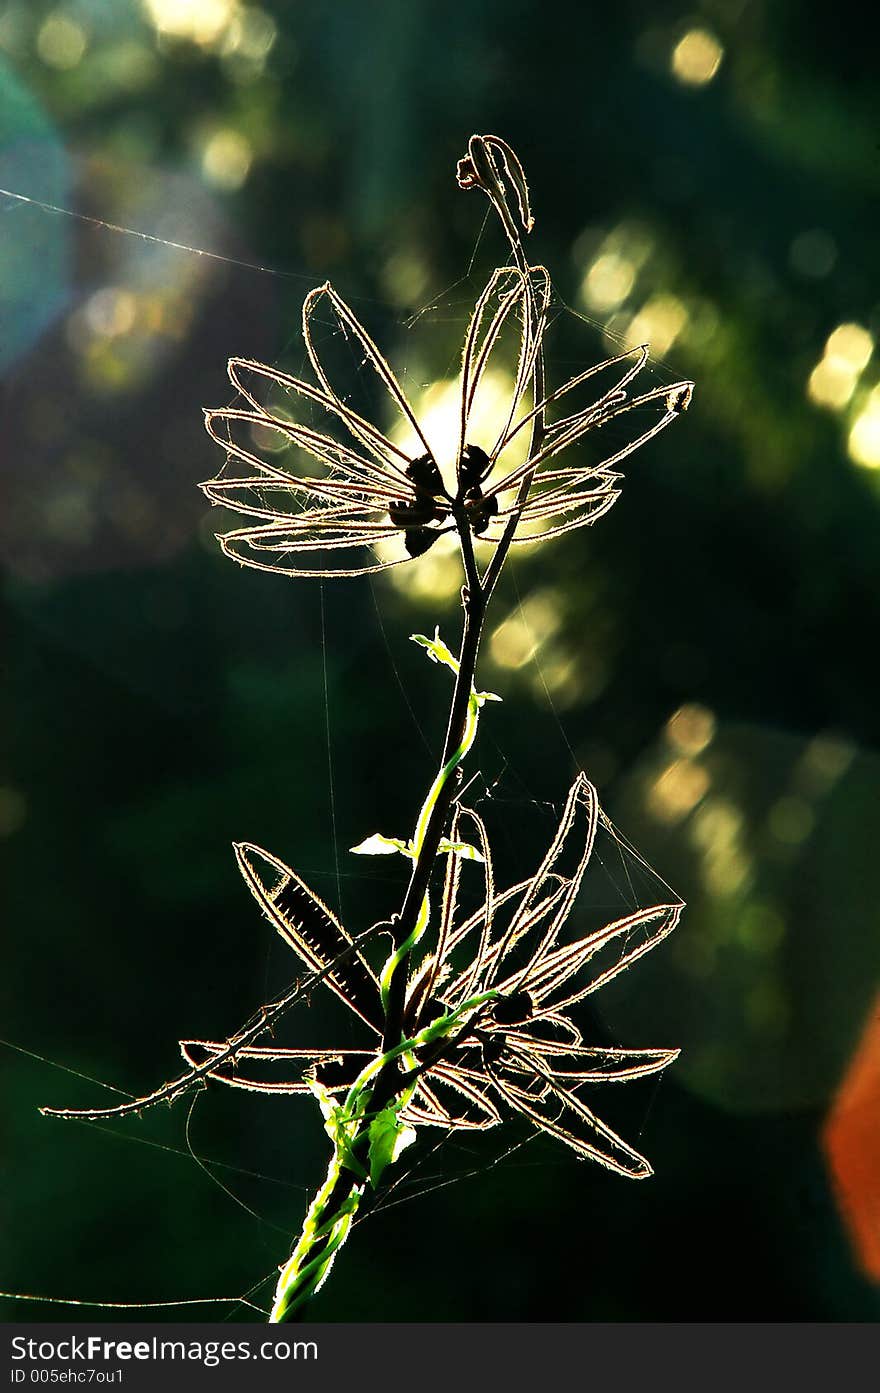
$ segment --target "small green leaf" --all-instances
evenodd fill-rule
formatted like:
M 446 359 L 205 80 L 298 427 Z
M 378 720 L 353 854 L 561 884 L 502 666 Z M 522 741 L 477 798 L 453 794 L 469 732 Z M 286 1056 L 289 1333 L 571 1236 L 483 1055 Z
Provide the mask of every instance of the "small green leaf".
M 432 661 L 448 666 L 457 676 L 460 666 L 459 661 L 440 637 L 439 628 L 435 628 L 435 637 L 431 639 L 424 635 L 418 634 L 411 635 L 411 640 L 424 647 Z M 502 697 L 490 692 L 478 692 L 472 687 L 470 699 L 477 711 L 486 701 L 501 701 Z
M 318 1101 L 325 1124 L 325 1129 L 335 1142 L 336 1116 L 339 1109 L 324 1086 L 313 1077 L 308 1082 L 309 1089 Z
M 352 1123 L 357 1120 L 349 1116 L 344 1107 L 334 1102 L 326 1088 L 315 1079 L 310 1079 L 309 1088 L 318 1101 L 324 1120 L 325 1131 L 332 1142 L 336 1151 L 340 1165 L 351 1170 L 362 1179 L 367 1175 L 363 1166 L 352 1151 L 351 1142 Z
M 389 838 L 377 833 L 372 835 L 349 850 L 353 853 L 363 855 L 388 855 L 397 853 L 412 858 L 411 844 L 400 839 Z
M 442 839 L 438 848 L 438 854 L 445 854 L 453 853 L 461 859 L 474 861 L 482 863 L 485 859 L 482 853 L 475 847 L 465 842 L 452 842 L 447 839 Z
M 377 1115 L 370 1124 L 369 1133 L 369 1158 L 370 1180 L 373 1187 L 377 1187 L 386 1168 L 396 1160 L 402 1151 L 416 1140 L 416 1131 L 400 1121 L 398 1114 L 399 1105 L 392 1104 Z
M 439 627 L 436 627 L 433 640 L 421 634 L 410 635 L 411 640 L 421 645 L 426 649 L 431 660 L 449 667 L 456 675 L 459 670 L 459 662 L 439 635 Z

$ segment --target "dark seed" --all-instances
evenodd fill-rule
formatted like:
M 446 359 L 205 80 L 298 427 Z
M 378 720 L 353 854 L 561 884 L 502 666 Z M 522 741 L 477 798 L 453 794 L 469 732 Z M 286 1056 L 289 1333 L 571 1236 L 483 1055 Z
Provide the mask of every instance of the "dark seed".
M 407 529 L 404 534 L 404 543 L 409 556 L 415 558 L 425 553 L 434 543 L 441 534 L 438 530 L 420 529 Z
M 482 1042 L 482 1047 L 483 1059 L 489 1065 L 498 1063 L 504 1053 L 506 1041 L 504 1035 L 500 1034 L 490 1036 Z
M 466 503 L 473 532 L 478 535 L 484 532 L 492 519 L 498 512 L 498 500 L 496 495 L 491 495 L 487 498 L 483 499 L 479 489 L 475 488 L 466 499 Z
M 411 462 L 406 469 L 406 474 L 418 488 L 432 494 L 442 494 L 444 490 L 442 477 L 436 463 L 431 456 L 426 454 Z
M 460 489 L 466 496 L 469 491 L 480 486 L 491 470 L 492 463 L 485 451 L 480 447 L 468 444 L 463 450 L 458 467 L 458 477 Z
M 388 511 L 390 520 L 394 526 L 405 528 L 424 525 L 434 520 L 436 512 L 434 501 L 430 498 L 418 496 L 411 500 L 397 500 L 391 504 Z
M 527 991 L 520 991 L 505 997 L 501 997 L 494 1002 L 492 1014 L 496 1023 L 507 1026 L 521 1024 L 530 1019 L 534 1011 L 534 1001 Z

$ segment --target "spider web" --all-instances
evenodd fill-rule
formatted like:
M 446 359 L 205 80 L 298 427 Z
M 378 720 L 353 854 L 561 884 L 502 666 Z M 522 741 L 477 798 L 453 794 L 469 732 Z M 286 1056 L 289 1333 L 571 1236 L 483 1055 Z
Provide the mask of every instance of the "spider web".
M 308 1101 L 219 1100 L 224 1091 L 213 1087 L 207 1095 L 196 1094 L 186 1106 L 182 1137 L 138 1135 L 128 1128 L 88 1124 L 129 1148 L 151 1148 L 199 1168 L 227 1199 L 267 1233 L 267 1273 L 247 1291 L 233 1297 L 203 1297 L 133 1303 L 19 1294 L 21 1300 L 125 1310 L 170 1309 L 208 1301 L 228 1304 L 227 1319 L 240 1309 L 259 1311 L 298 1216 L 291 1211 L 303 1205 L 320 1177 L 320 1126 L 312 1116 L 313 1141 L 299 1176 L 216 1153 L 223 1148 L 209 1124 L 200 1136 L 206 1105 L 266 1110 L 297 1109 L 298 1119 L 311 1109 Z M 385 894 L 388 913 L 397 906 L 404 875 L 370 863 L 353 866 L 341 847 L 340 826 L 347 818 L 342 770 L 352 755 L 335 729 L 345 694 L 334 687 L 331 657 L 344 643 L 343 606 L 323 583 L 306 587 L 320 634 L 322 685 L 320 719 L 326 751 L 326 797 L 323 801 L 332 862 L 329 867 L 296 866 L 343 914 L 354 911 L 363 894 Z M 537 1166 L 577 1165 L 565 1155 L 551 1158 L 532 1130 L 512 1122 L 484 1136 L 432 1136 L 430 1127 L 385 1190 L 356 1222 L 381 1216 L 384 1211 L 426 1197 L 501 1164 Z M 461 339 L 481 280 L 474 270 L 482 248 L 478 237 L 467 275 L 407 315 L 388 303 L 357 304 L 398 329 L 394 366 L 407 393 L 421 400 L 440 381 L 452 395 L 459 364 Z M 513 748 L 495 738 L 489 720 L 484 721 L 466 799 L 501 826 L 529 814 L 532 849 L 508 847 L 508 862 L 523 856 L 534 865 L 552 829 L 554 808 L 545 791 L 532 790 Z M 433 682 L 434 673 L 421 671 L 414 687 L 401 659 L 402 626 L 382 612 L 402 602 L 384 580 L 349 583 L 367 585 L 405 737 L 427 755 L 436 756 L 443 732 L 436 719 L 443 705 L 432 696 L 425 711 L 421 692 Z M 666 886 L 610 825 L 605 825 L 596 852 L 597 874 L 584 898 L 583 913 L 596 919 L 649 905 Z M 561 377 L 572 375 L 601 350 L 601 328 L 555 297 L 552 312 L 548 369 Z M 183 257 L 211 258 L 231 276 L 298 276 L 79 214 L 0 189 L 0 196 L 42 209 L 45 215 L 81 219 L 101 234 L 138 238 Z M 322 347 L 344 367 L 345 399 L 364 417 L 386 425 L 387 406 L 351 339 L 336 325 L 324 323 Z M 539 643 L 531 661 L 546 698 L 546 717 L 570 767 L 578 760 L 540 666 Z M 307 365 L 294 328 L 280 360 L 285 368 L 305 374 Z M 7 1048 L 58 1070 L 87 1077 L 60 1060 L 49 1059 L 23 1043 L 1 1041 Z M 432 619 L 445 617 L 451 640 L 457 625 L 455 590 L 446 590 Z M 673 382 L 673 374 L 662 364 L 650 362 L 644 371 L 650 386 Z M 295 1035 L 309 1011 L 300 1005 L 287 1022 Z M 579 353 L 572 345 L 575 331 L 589 330 Z M 606 337 L 604 353 L 620 352 L 626 346 Z M 404 623 L 419 628 L 418 609 L 413 607 Z M 266 948 L 266 980 L 270 982 L 270 957 L 278 957 Z M 114 1084 L 93 1080 L 120 1093 Z M 399 332 L 405 320 L 411 333 Z M 615 427 L 613 441 L 624 438 Z M 277 1198 L 267 1203 L 270 1188 Z

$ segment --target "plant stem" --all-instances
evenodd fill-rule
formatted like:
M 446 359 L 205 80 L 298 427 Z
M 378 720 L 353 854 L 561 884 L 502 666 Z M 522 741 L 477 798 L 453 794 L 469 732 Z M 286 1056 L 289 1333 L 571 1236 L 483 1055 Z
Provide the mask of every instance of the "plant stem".
M 469 530 L 465 519 L 465 570 L 477 580 L 462 590 L 463 628 L 459 659 L 440 767 L 434 785 L 439 785 L 428 819 L 396 924 L 397 948 L 403 946 L 414 932 L 457 784 L 453 776 L 441 777 L 464 742 L 486 607 L 476 570 Z M 270 1321 L 278 1324 L 298 1319 L 302 1308 L 329 1274 L 335 1255 L 347 1236 L 366 1183 L 341 1161 L 336 1145 L 326 1179 L 309 1208 L 298 1243 L 280 1275 Z M 380 1069 L 369 1097 L 368 1109 L 375 1116 L 397 1095 L 402 1084 L 395 1060 L 402 1036 L 409 953 L 404 953 L 396 964 L 388 986 L 383 1054 L 394 1054 Z M 369 1130 L 367 1122 L 351 1143 L 350 1152 L 366 1171 Z
M 426 827 L 398 918 L 397 929 L 398 946 L 405 944 L 412 933 L 424 898 L 456 786 L 454 778 L 441 776 L 464 741 L 469 703 L 473 685 L 485 611 L 481 591 L 463 590 L 464 621 L 458 671 L 452 697 L 445 741 L 436 783 L 440 784 Z M 386 1013 L 386 1025 L 383 1047 L 387 1051 L 399 1041 L 402 1024 L 409 955 L 405 954 L 399 961 L 390 982 Z
M 458 667 L 439 769 L 422 810 L 434 796 L 424 827 L 420 824 L 415 846 L 416 855 L 404 899 L 395 921 L 395 951 L 388 963 L 393 964 L 384 992 L 385 1020 L 381 1062 L 372 1088 L 365 1095 L 367 1113 L 376 1117 L 408 1083 L 396 1067 L 401 1048 L 411 943 L 424 907 L 431 873 L 457 785 L 454 758 L 464 754 L 470 704 L 487 607 L 508 553 L 532 483 L 533 470 L 522 479 L 512 513 L 482 578 L 476 562 L 469 519 L 460 502 L 452 508 L 461 546 L 466 583 L 462 589 L 463 624 Z M 365 1188 L 369 1145 L 369 1121 L 361 1114 L 361 1125 L 349 1144 L 344 1163 L 336 1143 L 326 1180 L 309 1209 L 298 1244 L 280 1276 L 271 1321 L 292 1321 L 326 1278 L 339 1248 L 344 1243 Z M 499 215 L 517 268 L 524 277 L 529 333 L 537 335 L 533 372 L 534 401 L 541 404 L 545 395 L 545 375 L 541 335 L 528 260 L 493 159 L 484 143 L 475 138 L 470 147 L 481 185 Z M 529 455 L 536 456 L 543 443 L 546 415 L 541 408 L 535 413 Z

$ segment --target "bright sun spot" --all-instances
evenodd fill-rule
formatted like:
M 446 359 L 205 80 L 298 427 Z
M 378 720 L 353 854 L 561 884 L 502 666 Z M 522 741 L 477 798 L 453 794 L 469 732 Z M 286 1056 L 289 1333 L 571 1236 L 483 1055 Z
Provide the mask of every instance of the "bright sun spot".
M 813 370 L 807 383 L 807 394 L 814 404 L 836 410 L 842 410 L 851 399 L 860 375 L 871 358 L 874 348 L 874 340 L 868 330 L 856 323 L 843 323 L 833 331 L 826 342 L 823 357 Z
M 688 319 L 688 312 L 683 302 L 676 296 L 669 294 L 662 294 L 653 297 L 642 307 L 631 321 L 626 332 L 627 345 L 634 347 L 644 343 L 650 344 L 652 353 L 659 358 L 667 352 L 686 326 Z
M 201 163 L 206 178 L 217 187 L 232 191 L 241 187 L 249 172 L 252 160 L 252 149 L 247 139 L 239 133 L 230 129 L 220 129 L 211 134 L 203 148 Z
M 190 40 L 202 47 L 210 47 L 223 37 L 240 8 L 239 0 L 143 0 L 149 16 L 157 32 L 171 37 Z
M 591 265 L 582 283 L 582 296 L 587 305 L 595 311 L 603 312 L 616 308 L 626 299 L 634 285 L 637 268 L 631 260 L 615 252 L 608 252 L 599 256 Z
M 875 387 L 869 396 L 865 405 L 852 424 L 848 440 L 848 452 L 853 462 L 866 468 L 875 469 L 880 468 L 880 387 Z
M 409 389 L 414 413 L 449 486 L 454 487 L 455 467 L 459 442 L 461 403 L 461 390 L 459 378 L 437 381 L 418 394 Z M 506 423 L 514 389 L 513 377 L 506 372 L 490 368 L 483 373 L 470 416 L 467 442 L 490 451 Z M 528 428 L 524 428 L 502 454 L 500 465 L 507 471 L 525 460 L 528 445 Z M 423 450 L 415 434 L 405 422 L 401 421 L 390 432 L 391 439 L 413 457 Z M 522 416 L 530 407 L 521 405 L 517 415 Z
M 724 52 L 722 45 L 708 30 L 696 28 L 687 32 L 674 48 L 671 58 L 671 66 L 674 76 L 683 84 L 693 86 L 703 86 L 710 82 L 716 74 L 722 61 Z

